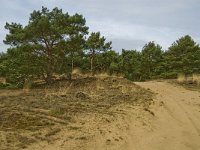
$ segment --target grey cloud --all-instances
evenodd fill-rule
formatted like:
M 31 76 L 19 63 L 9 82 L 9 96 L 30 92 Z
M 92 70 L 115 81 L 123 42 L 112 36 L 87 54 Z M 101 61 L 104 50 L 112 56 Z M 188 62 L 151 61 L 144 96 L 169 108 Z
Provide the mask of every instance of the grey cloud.
M 119 53 L 120 52 L 121 52 L 122 49 L 131 50 L 141 50 L 141 49 L 147 41 L 140 40 L 124 39 L 111 39 L 114 44 L 112 48 L 115 50 L 117 49 Z
M 136 48 L 141 49 L 144 43 L 148 41 L 155 41 L 161 45 L 165 49 L 174 41 L 184 35 L 189 34 L 198 42 L 200 42 L 200 34 L 199 30 L 200 22 L 200 4 L 199 0 L 129 0 L 66 0 L 23 0 L 1 0 L 0 12 L 0 19 L 1 17 L 0 26 L 0 40 L 3 39 L 5 32 L 3 28 L 6 21 L 11 22 L 11 21 L 18 22 L 24 24 L 28 21 L 29 15 L 33 10 L 37 9 L 41 9 L 41 6 L 45 6 L 49 8 L 57 7 L 62 8 L 64 12 L 69 12 L 70 14 L 79 13 L 83 14 L 87 21 L 88 26 L 90 27 L 90 31 L 99 31 L 106 36 L 108 40 L 113 40 L 113 47 L 118 50 L 121 50 L 121 47 L 124 46 L 124 48 L 132 49 Z M 2 42 L 1 45 L 2 48 Z

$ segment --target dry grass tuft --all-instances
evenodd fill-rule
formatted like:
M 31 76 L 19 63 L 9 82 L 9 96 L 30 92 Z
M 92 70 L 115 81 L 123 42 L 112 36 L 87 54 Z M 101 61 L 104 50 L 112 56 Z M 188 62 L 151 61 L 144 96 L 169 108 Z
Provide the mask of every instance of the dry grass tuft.
M 111 76 L 107 73 L 98 73 L 100 74 L 95 74 L 95 78 L 96 77 L 100 79 L 104 79 L 108 77 L 109 77 Z
M 82 74 L 80 69 L 79 68 L 75 68 L 74 70 L 73 68 L 72 74 Z
M 56 96 L 59 97 L 66 97 L 69 92 L 70 89 L 72 85 L 72 83 L 67 87 L 65 87 L 59 86 L 57 90 L 53 89 L 48 89 L 47 87 L 44 91 L 45 95 L 45 98 L 50 98 L 51 100 L 51 98 Z
M 122 74 L 112 74 L 112 77 L 123 78 L 124 78 L 124 75 Z
M 33 83 L 33 79 L 25 79 L 25 81 L 23 87 L 23 91 L 24 93 L 28 93 L 29 92 L 31 88 Z
M 75 68 L 75 70 L 74 68 L 71 75 L 72 79 L 77 79 L 87 77 L 87 75 L 84 75 L 80 69 L 79 68 Z
M 178 74 L 177 82 L 180 83 L 185 83 L 186 82 L 186 78 L 185 74 Z
M 198 74 L 193 74 L 192 78 L 194 83 L 198 84 L 196 85 L 199 86 L 200 86 L 200 75 Z
M 0 83 L 6 84 L 6 78 L 4 78 L 0 77 Z
M 200 74 L 195 74 L 188 76 L 187 76 L 184 74 L 179 74 L 177 80 L 178 83 L 185 84 L 194 84 L 198 86 L 200 86 Z

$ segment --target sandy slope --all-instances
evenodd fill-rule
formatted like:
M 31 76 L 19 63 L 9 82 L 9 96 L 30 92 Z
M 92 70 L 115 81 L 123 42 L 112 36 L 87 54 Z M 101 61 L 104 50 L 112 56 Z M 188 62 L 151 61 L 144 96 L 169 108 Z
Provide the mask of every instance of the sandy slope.
M 165 82 L 152 81 L 150 82 L 137 82 L 137 86 L 131 82 L 121 79 L 106 78 L 101 80 L 91 79 L 85 80 L 80 84 L 82 80 L 75 82 L 68 93 L 64 93 L 68 95 L 63 97 L 63 92 L 49 100 L 41 93 L 24 95 L 23 93 L 13 92 L 6 95 L 0 93 L 0 149 L 9 150 L 16 150 L 24 148 L 28 150 L 200 150 L 200 92 L 188 90 L 182 87 Z M 61 118 L 65 115 L 69 113 L 58 113 L 57 116 L 51 116 L 51 113 L 45 113 L 54 108 L 54 105 L 59 108 L 63 108 L 67 112 L 76 112 L 71 122 L 65 119 L 69 117 Z M 28 127 L 36 127 L 35 124 L 43 125 L 44 129 L 27 130 L 14 128 L 17 123 L 19 124 L 19 118 L 22 124 Z M 26 123 L 27 115 L 36 120 L 34 125 Z M 3 119 L 7 116 L 11 116 L 13 123 L 9 122 L 9 118 Z M 152 94 L 149 90 L 155 93 L 156 93 L 152 102 Z M 148 91 L 138 87 L 140 86 L 147 89 Z M 47 124 L 49 121 L 55 125 Z M 68 121 L 66 125 L 64 121 Z M 78 96 L 76 91 L 79 91 Z
M 142 129 L 144 128 L 132 126 L 130 133 L 130 138 L 129 143 L 120 149 L 129 150 L 200 150 L 200 93 L 196 91 L 191 91 L 179 86 L 176 86 L 166 82 L 150 81 L 152 82 L 147 82 L 135 83 L 142 87 L 147 88 L 151 90 L 156 93 L 156 101 L 154 105 L 153 105 L 151 109 L 155 114 L 155 118 L 151 124 L 151 128 L 147 129 Z
M 151 118 L 153 116 L 148 111 L 148 107 L 152 102 L 152 93 L 136 85 L 132 82 L 122 78 L 112 77 L 88 77 L 86 78 L 79 78 L 69 81 L 65 81 L 57 82 L 53 85 L 45 87 L 45 89 L 33 89 L 28 92 L 23 92 L 20 90 L 0 90 L 0 150 L 19 150 L 23 149 L 30 150 L 108 150 L 116 150 L 123 145 L 127 145 L 127 132 L 133 124 L 141 127 L 145 124 L 149 124 L 147 119 Z M 135 122 L 130 123 L 131 119 Z

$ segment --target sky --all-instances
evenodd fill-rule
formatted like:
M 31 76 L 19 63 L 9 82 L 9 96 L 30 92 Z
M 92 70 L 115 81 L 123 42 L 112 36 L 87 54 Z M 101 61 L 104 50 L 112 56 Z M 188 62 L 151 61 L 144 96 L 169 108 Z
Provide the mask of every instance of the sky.
M 150 41 L 154 41 L 162 46 L 163 50 L 165 50 L 175 41 L 181 37 L 188 34 L 198 43 L 200 43 L 200 0 L 0 0 L 0 51 L 5 51 L 9 46 L 2 44 L 8 31 L 4 29 L 6 22 L 14 22 L 26 25 L 28 22 L 30 14 L 34 10 L 41 10 L 42 6 L 51 9 L 55 7 L 61 8 L 63 12 L 67 12 L 72 15 L 76 13 L 82 14 L 86 19 L 86 23 L 89 28 L 89 32 L 96 32 L 100 31 L 102 35 L 106 37 L 107 41 L 113 41 L 112 46 L 114 50 L 120 52 L 122 48 L 132 50 L 134 49 L 141 50 L 146 43 Z

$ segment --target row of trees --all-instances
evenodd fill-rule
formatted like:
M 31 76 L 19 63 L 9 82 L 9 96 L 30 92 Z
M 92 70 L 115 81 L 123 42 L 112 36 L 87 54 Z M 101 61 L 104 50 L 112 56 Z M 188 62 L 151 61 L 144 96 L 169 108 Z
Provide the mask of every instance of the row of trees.
M 90 72 L 94 75 L 97 72 L 106 72 L 110 74 L 120 74 L 131 80 L 142 80 L 156 78 L 174 78 L 179 73 L 184 73 L 189 74 L 196 73 L 200 73 L 200 47 L 189 35 L 182 37 L 172 44 L 167 51 L 163 51 L 160 45 L 153 42 L 150 42 L 145 45 L 141 51 L 133 50 L 122 50 L 121 54 L 117 53 L 111 49 L 111 42 L 106 42 L 106 39 L 98 32 L 94 32 L 88 35 L 88 29 L 85 18 L 81 15 L 77 14 L 71 16 L 67 13 L 63 13 L 61 9 L 55 8 L 51 11 L 42 6 L 42 10 L 32 12 L 30 16 L 28 24 L 25 26 L 15 23 L 6 23 L 5 27 L 9 32 L 6 36 L 4 43 L 10 45 L 10 47 L 6 53 L 0 53 L 0 76 L 5 77 L 9 83 L 22 83 L 28 78 L 43 78 L 47 83 L 51 83 L 54 74 L 66 74 L 69 78 L 74 67 L 79 67 L 84 72 Z
M 131 51 L 123 50 L 122 52 L 122 56 L 124 61 L 124 65 L 125 71 L 124 73 L 126 77 L 132 80 L 141 80 L 157 78 L 176 78 L 178 74 L 183 74 L 181 73 L 188 75 L 195 74 L 199 74 L 200 72 L 200 48 L 198 44 L 194 42 L 194 41 L 189 35 L 185 35 L 187 36 L 182 37 L 176 41 L 165 51 L 162 50 L 161 46 L 152 42 L 147 43 L 143 48 L 141 52 L 139 52 L 135 50 L 134 51 L 130 50 Z

